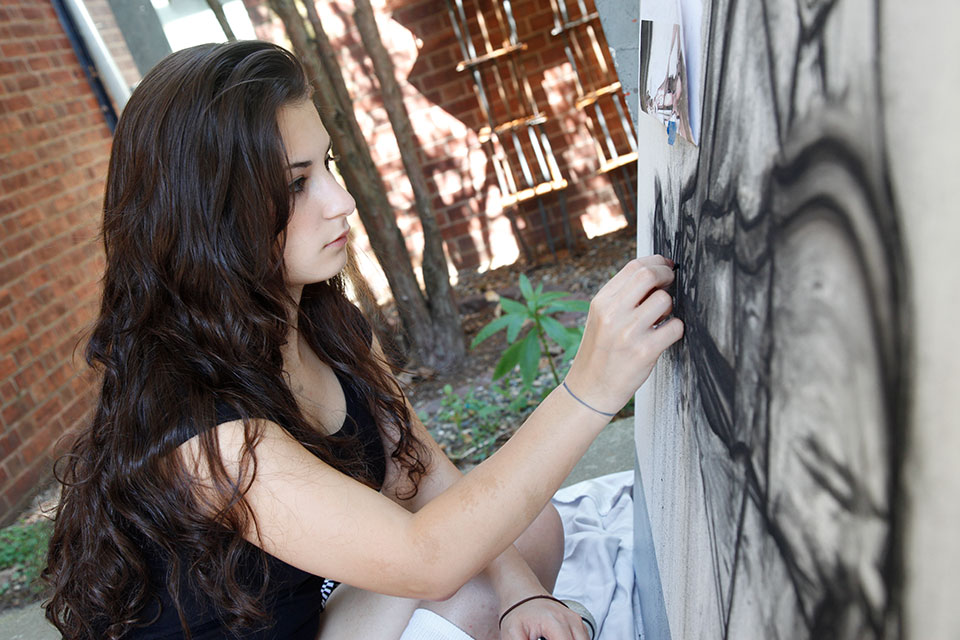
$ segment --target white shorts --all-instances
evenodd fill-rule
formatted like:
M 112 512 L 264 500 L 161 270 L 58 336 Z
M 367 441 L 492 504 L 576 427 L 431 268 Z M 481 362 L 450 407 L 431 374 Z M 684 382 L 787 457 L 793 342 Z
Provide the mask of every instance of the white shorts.
M 424 609 L 416 609 L 399 640 L 473 640 L 473 638 L 451 622 L 435 613 Z

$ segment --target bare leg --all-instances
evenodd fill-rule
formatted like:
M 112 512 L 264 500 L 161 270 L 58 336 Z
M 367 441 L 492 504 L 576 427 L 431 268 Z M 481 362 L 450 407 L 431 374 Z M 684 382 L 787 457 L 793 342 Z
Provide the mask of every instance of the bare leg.
M 451 621 L 477 640 L 499 640 L 497 624 L 501 609 L 513 603 L 499 603 L 491 586 L 484 576 L 478 576 L 469 582 L 448 600 L 436 602 L 425 602 L 420 605 Z M 547 591 L 552 592 L 563 557 L 563 532 L 559 514 L 551 504 L 545 509 L 517 541 L 515 545 Z
M 421 601 L 381 595 L 342 585 L 334 591 L 322 616 L 322 624 L 318 640 L 340 640 L 358 638 L 373 640 L 396 640 L 401 634 L 414 610 L 418 607 L 428 609 L 447 619 L 478 640 L 499 639 L 497 622 L 501 606 L 485 576 L 478 576 L 466 584 L 451 598 L 439 602 Z M 552 591 L 563 558 L 563 533 L 559 515 L 552 505 L 548 506 L 514 544 L 546 589 Z

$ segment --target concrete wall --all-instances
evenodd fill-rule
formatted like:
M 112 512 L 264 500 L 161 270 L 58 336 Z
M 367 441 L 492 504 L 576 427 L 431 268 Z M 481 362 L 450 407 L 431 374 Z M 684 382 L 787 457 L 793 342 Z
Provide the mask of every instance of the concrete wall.
M 638 78 L 639 42 L 638 36 L 640 0 L 625 1 L 621 0 L 595 0 L 596 7 L 599 12 L 604 34 L 609 46 L 635 127 L 637 123 L 638 111 Z
M 960 228 L 955 202 L 960 137 L 953 107 L 960 96 L 958 71 L 943 61 L 959 59 L 952 31 L 960 17 L 957 6 L 944 0 L 908 6 L 890 1 L 840 0 L 834 3 L 716 2 L 704 9 L 702 136 L 698 148 L 679 137 L 671 146 L 662 126 L 646 114 L 640 117 L 639 252 L 656 250 L 679 260 L 677 310 L 688 326 L 684 341 L 666 355 L 639 397 L 637 419 L 638 478 L 637 563 L 646 638 L 946 638 L 960 635 L 960 614 L 949 600 L 957 590 L 960 560 L 954 533 L 960 529 L 958 429 L 960 266 L 955 247 Z

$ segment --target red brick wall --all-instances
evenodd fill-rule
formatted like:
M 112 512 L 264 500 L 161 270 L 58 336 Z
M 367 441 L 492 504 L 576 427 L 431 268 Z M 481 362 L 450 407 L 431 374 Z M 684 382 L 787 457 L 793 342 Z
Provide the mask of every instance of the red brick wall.
M 49 2 L 7 1 L 0 3 L 0 523 L 9 522 L 51 473 L 52 443 L 82 421 L 92 406 L 92 383 L 73 354 L 82 330 L 92 321 L 98 294 L 98 280 L 102 270 L 102 254 L 95 243 L 111 136 L 80 66 Z
M 477 135 L 484 123 L 469 75 L 454 70 L 461 56 L 443 0 L 373 0 L 382 38 L 392 55 L 419 143 L 425 170 L 435 187 L 434 205 L 450 259 L 458 270 L 513 262 L 519 251 L 502 207 L 494 169 Z M 626 224 L 608 176 L 597 175 L 598 162 L 584 113 L 575 111 L 576 90 L 562 39 L 548 34 L 554 23 L 550 3 L 539 0 L 514 0 L 519 39 L 529 46 L 518 58 L 526 70 L 539 108 L 550 116 L 545 129 L 563 175 L 571 185 L 564 191 L 568 212 L 576 235 L 610 230 Z M 351 0 L 327 0 L 316 3 L 324 28 L 340 52 L 343 72 L 355 103 L 358 120 L 382 174 L 415 262 L 422 248 L 422 235 L 412 196 L 373 72 L 353 23 Z M 541 255 L 546 255 L 545 236 L 535 201 L 520 206 L 520 219 L 527 239 Z M 245 0 L 261 38 L 276 40 L 281 33 L 260 0 Z M 548 211 L 551 231 L 558 248 L 563 246 L 558 196 L 550 194 L 541 200 Z M 623 131 L 615 123 L 615 113 L 604 110 L 622 153 L 627 150 Z M 482 0 L 488 27 L 497 23 L 489 2 Z M 593 0 L 587 0 L 588 11 L 593 10 Z M 465 0 L 469 8 L 478 0 Z M 594 68 L 586 75 L 599 76 Z M 598 20 L 593 23 L 602 37 Z

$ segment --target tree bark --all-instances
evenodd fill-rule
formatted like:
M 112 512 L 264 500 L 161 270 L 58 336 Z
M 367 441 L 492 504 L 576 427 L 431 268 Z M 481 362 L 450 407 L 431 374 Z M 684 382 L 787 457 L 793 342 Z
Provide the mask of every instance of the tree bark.
M 221 4 L 221 0 L 207 0 L 207 4 L 213 12 L 225 35 L 230 42 L 236 41 L 236 38 L 227 20 Z
M 373 63 L 387 113 L 397 140 L 401 158 L 414 194 L 416 210 L 421 221 L 424 241 L 422 268 L 430 314 L 433 322 L 436 348 L 454 360 L 462 357 L 465 353 L 463 330 L 450 281 L 442 238 L 432 206 L 431 193 L 417 153 L 418 145 L 391 58 L 383 44 L 369 0 L 355 0 L 354 19 L 357 25 L 365 48 Z
M 356 199 L 358 212 L 369 237 L 372 247 L 389 283 L 412 356 L 421 363 L 439 370 L 445 366 L 443 354 L 436 354 L 433 348 L 434 333 L 425 299 L 413 272 L 409 254 L 386 196 L 384 185 L 361 134 L 336 60 L 322 55 L 313 47 L 304 22 L 292 0 L 268 0 L 269 7 L 281 18 L 294 49 L 304 66 L 315 91 L 314 98 L 324 125 L 331 137 L 335 152 L 339 155 L 338 166 L 350 193 Z M 329 43 L 321 28 L 317 35 L 317 44 L 322 39 Z

